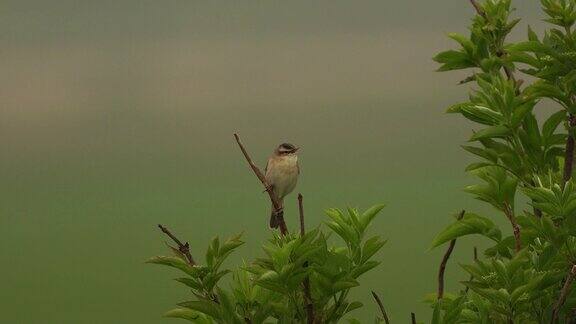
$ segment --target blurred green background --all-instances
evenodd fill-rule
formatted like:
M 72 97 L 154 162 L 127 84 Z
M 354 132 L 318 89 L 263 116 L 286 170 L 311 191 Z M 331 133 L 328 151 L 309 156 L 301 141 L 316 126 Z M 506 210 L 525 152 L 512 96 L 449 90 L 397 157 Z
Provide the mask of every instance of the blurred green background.
M 354 294 L 366 305 L 353 316 L 370 323 L 377 312 L 368 290 L 379 292 L 393 322 L 407 322 L 413 310 L 419 319 L 428 319 L 431 313 L 422 300 L 425 294 L 435 290 L 437 267 L 444 248 L 428 251 L 433 235 L 451 221 L 450 215 L 463 208 L 502 218 L 461 192 L 461 188 L 473 180 L 462 171 L 471 158 L 461 148 L 472 128 L 459 117 L 442 114 L 446 106 L 466 98 L 467 86 L 456 86 L 464 73 L 436 73 L 431 57 L 439 50 L 454 46 L 446 37 L 447 31 L 465 33 L 473 12 L 468 1 L 145 1 L 5 1 L 0 2 L 0 173 L 1 177 L 0 208 L 0 323 L 167 323 L 179 321 L 160 318 L 162 313 L 187 296 L 186 289 L 171 280 L 177 274 L 163 268 L 143 263 L 148 257 L 165 252 L 164 238 L 155 226 L 161 222 L 189 241 L 198 260 L 210 238 L 245 231 L 246 244 L 231 260 L 235 262 L 260 255 L 259 243 L 268 236 L 268 200 L 234 143 L 232 134 L 238 131 L 256 161 L 262 165 L 277 143 L 288 141 L 301 146 L 301 180 L 296 190 L 304 195 L 309 228 L 323 222 L 323 208 L 353 206 L 363 208 L 382 202 L 389 204 L 372 228 L 390 241 L 379 255 L 384 264 L 362 280 L 363 286 Z M 473 239 L 460 240 L 448 269 L 448 289 L 455 289 L 463 276 L 455 263 L 471 260 Z M 524 37 L 527 22 L 542 31 L 538 1 L 517 1 L 517 15 L 524 18 L 513 37 Z M 296 194 L 287 200 L 287 220 L 293 229 L 296 225 Z

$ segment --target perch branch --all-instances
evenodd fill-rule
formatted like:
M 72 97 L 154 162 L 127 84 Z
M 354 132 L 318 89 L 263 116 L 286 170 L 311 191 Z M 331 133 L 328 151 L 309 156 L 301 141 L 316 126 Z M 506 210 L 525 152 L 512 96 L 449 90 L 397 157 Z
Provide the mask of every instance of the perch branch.
M 158 225 L 158 226 L 162 232 L 166 234 L 168 236 L 176 243 L 178 247 L 178 251 L 180 251 L 186 258 L 189 264 L 193 266 L 196 264 L 194 260 L 191 255 L 188 242 L 183 243 L 165 227 L 163 225 L 159 224 Z
M 385 322 L 385 324 L 389 324 L 389 319 L 385 310 L 383 304 L 380 299 L 376 292 L 372 291 L 371 290 L 372 295 L 376 302 L 377 303 L 382 315 Z
M 311 324 L 315 323 L 315 318 L 314 307 L 310 289 L 310 280 L 308 276 L 304 280 L 303 284 L 305 301 L 306 301 L 307 323 Z M 299 192 L 298 197 L 299 214 L 300 222 L 300 231 L 301 237 L 305 235 L 304 209 L 303 206 L 303 196 Z M 308 267 L 308 262 L 304 263 L 304 267 Z
M 415 313 L 412 312 L 411 315 L 411 323 L 413 324 L 417 324 L 416 319 Z
M 560 311 L 560 309 L 564 303 L 571 289 L 571 286 L 575 276 L 576 276 L 576 265 L 573 265 L 568 275 L 562 288 L 558 299 L 554 306 L 550 323 L 552 324 L 556 323 L 556 320 Z
M 450 242 L 448 247 L 446 251 L 440 264 L 438 276 L 438 284 L 437 299 L 439 300 L 443 298 L 444 292 L 444 278 L 446 266 L 449 259 L 452 253 L 456 243 L 456 239 L 452 239 Z M 464 217 L 465 212 L 463 209 L 458 215 L 457 219 L 460 220 Z
M 254 173 L 264 186 L 265 190 L 268 194 L 272 203 L 274 210 L 274 212 L 279 222 L 279 228 L 282 235 L 288 234 L 287 227 L 283 215 L 283 210 L 281 205 L 275 194 L 274 194 L 272 186 L 266 180 L 265 176 L 257 166 L 253 162 L 241 141 L 239 136 L 235 133 L 234 135 L 235 139 L 243 154 L 246 160 Z

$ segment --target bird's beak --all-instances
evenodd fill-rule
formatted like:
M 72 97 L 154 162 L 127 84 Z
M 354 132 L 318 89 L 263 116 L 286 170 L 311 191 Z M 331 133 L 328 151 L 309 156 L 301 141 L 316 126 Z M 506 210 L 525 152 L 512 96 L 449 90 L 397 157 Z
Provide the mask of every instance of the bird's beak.
M 294 152 L 296 152 L 301 148 L 297 147 L 292 151 Z

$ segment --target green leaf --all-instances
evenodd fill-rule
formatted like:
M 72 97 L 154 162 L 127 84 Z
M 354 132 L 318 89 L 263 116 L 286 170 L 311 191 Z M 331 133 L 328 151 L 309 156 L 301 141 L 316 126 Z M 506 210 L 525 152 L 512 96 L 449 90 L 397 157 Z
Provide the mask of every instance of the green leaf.
M 502 114 L 489 108 L 478 105 L 468 105 L 460 107 L 461 114 L 468 119 L 476 122 L 482 124 L 491 126 L 501 124 L 504 120 Z
M 221 319 L 219 312 L 217 304 L 211 301 L 201 300 L 196 300 L 194 301 L 188 301 L 180 303 L 178 305 L 189 309 L 194 310 L 209 316 L 217 320 Z
M 351 276 L 354 278 L 358 278 L 358 277 L 374 268 L 380 264 L 380 262 L 376 261 L 368 261 L 363 264 L 357 267 L 351 272 Z
M 178 269 L 192 276 L 195 276 L 197 272 L 194 267 L 190 266 L 187 262 L 182 259 L 178 257 L 170 256 L 157 256 L 153 257 L 146 261 L 146 263 L 165 265 L 174 268 Z
M 177 308 L 167 312 L 163 315 L 164 317 L 184 319 L 195 323 L 208 324 L 213 322 L 207 316 L 203 314 L 190 309 L 181 308 Z
M 515 128 L 516 127 L 520 125 L 528 113 L 532 112 L 535 103 L 533 102 L 527 102 L 517 107 L 514 111 L 511 120 L 511 126 Z
M 524 42 L 520 42 L 506 46 L 506 51 L 520 51 L 533 52 L 539 54 L 555 55 L 555 53 L 551 48 L 538 41 L 528 41 Z
M 454 33 L 449 33 L 448 36 L 452 39 L 458 42 L 466 52 L 467 54 L 471 55 L 474 51 L 474 47 L 475 47 L 472 41 L 464 36 L 460 34 Z
M 495 241 L 499 241 L 501 238 L 501 232 L 492 221 L 487 218 L 471 213 L 466 213 L 461 220 L 458 220 L 451 224 L 436 236 L 432 243 L 432 247 L 436 247 L 440 245 L 462 236 L 474 234 L 479 234 L 489 238 Z
M 475 65 L 474 61 L 465 53 L 458 51 L 453 50 L 449 50 L 440 53 L 436 55 L 433 59 L 437 62 L 443 64 L 437 71 L 445 71 L 461 69 L 472 67 L 476 66 Z
M 335 293 L 344 290 L 349 289 L 360 285 L 359 284 L 356 280 L 340 280 L 342 281 L 338 281 L 332 285 L 332 292 Z
M 447 108 L 446 113 L 461 113 L 463 108 L 465 107 L 475 105 L 469 102 L 463 102 L 465 103 L 461 103 L 455 104 Z
M 367 261 L 385 245 L 387 241 L 380 240 L 380 236 L 376 236 L 366 240 L 362 248 L 362 259 L 361 261 L 362 263 Z
M 385 206 L 384 204 L 377 204 L 364 211 L 360 219 L 360 222 L 364 231 L 372 221 L 375 217 Z
M 510 135 L 511 133 L 508 127 L 501 125 L 497 125 L 499 126 L 494 126 L 483 129 L 473 134 L 473 135 L 470 139 L 470 141 L 477 141 L 483 139 L 502 137 L 505 137 Z
M 563 122 L 566 118 L 566 113 L 563 109 L 551 115 L 544 123 L 542 129 L 542 134 L 544 138 L 550 138 L 557 128 L 559 124 Z
M 180 282 L 193 289 L 197 290 L 201 290 L 203 285 L 196 280 L 189 278 L 177 278 L 176 281 Z
M 493 163 L 497 163 L 498 157 L 497 153 L 493 150 L 487 149 L 483 149 L 478 147 L 468 146 L 462 146 L 463 149 L 471 153 L 481 157 Z
M 528 38 L 530 41 L 534 41 L 539 42 L 538 37 L 534 31 L 532 30 L 531 26 L 528 26 Z
M 345 313 L 348 313 L 354 310 L 362 307 L 364 305 L 361 302 L 355 301 L 351 303 L 350 303 L 346 309 Z

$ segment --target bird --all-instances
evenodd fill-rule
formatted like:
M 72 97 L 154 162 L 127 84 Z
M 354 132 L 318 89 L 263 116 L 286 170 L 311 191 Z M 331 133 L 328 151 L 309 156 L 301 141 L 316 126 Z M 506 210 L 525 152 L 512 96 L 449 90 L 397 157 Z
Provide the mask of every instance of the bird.
M 297 183 L 298 177 L 300 172 L 298 162 L 298 157 L 297 152 L 300 148 L 288 143 L 282 143 L 277 147 L 269 158 L 265 170 L 265 177 L 267 182 L 278 201 L 280 209 L 283 209 L 283 198 L 293 191 Z M 278 216 L 273 204 L 270 219 L 270 228 L 278 228 L 279 224 Z

